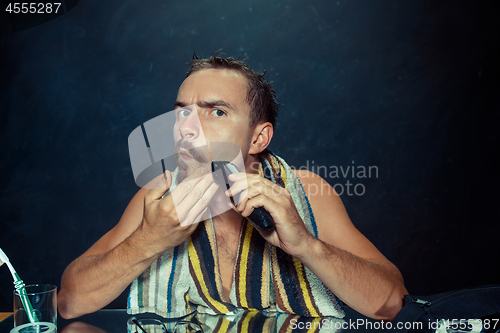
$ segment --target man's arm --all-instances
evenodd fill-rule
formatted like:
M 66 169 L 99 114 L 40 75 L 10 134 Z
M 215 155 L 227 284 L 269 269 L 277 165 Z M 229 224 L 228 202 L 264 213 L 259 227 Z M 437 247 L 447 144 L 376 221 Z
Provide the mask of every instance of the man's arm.
M 100 239 L 87 251 L 68 266 L 63 275 L 61 283 L 61 289 L 58 295 L 58 309 L 63 318 L 72 318 L 93 312 L 103 307 L 120 295 L 130 283 L 146 269 L 165 251 L 182 243 L 196 228 L 196 223 L 186 223 L 181 226 L 179 221 L 195 221 L 197 217 L 205 211 L 208 203 L 218 187 L 210 173 L 204 177 L 199 177 L 181 184 L 169 195 L 161 200 L 161 196 L 166 192 L 166 188 L 149 190 L 142 189 L 133 197 L 118 224 Z
M 319 240 L 314 241 L 299 258 L 313 272 L 341 299 L 359 312 L 376 319 L 393 320 L 403 305 L 403 296 L 407 294 L 401 274 L 395 266 L 381 254 L 373 244 L 355 228 L 350 219 L 339 196 L 327 182 L 317 175 L 308 171 L 295 171 L 301 181 L 311 204 L 318 228 Z
M 334 293 L 343 301 L 357 311 L 369 317 L 392 321 L 403 305 L 403 296 L 407 293 L 400 272 L 375 247 L 372 243 L 357 230 L 350 220 L 340 198 L 329 184 L 320 177 L 308 171 L 300 171 L 296 172 L 303 185 L 314 213 L 319 235 L 318 240 L 308 232 L 299 216 L 289 192 L 257 175 L 248 175 L 248 190 L 238 185 L 231 190 L 234 194 L 244 190 L 238 209 L 244 216 L 248 216 L 255 207 L 265 207 L 274 218 L 276 225 L 275 231 L 261 233 L 265 239 L 288 253 L 296 257 L 305 265 Z M 230 177 L 234 182 L 244 176 L 239 174 Z
M 67 267 L 62 277 L 61 284 L 61 289 L 58 295 L 58 309 L 61 316 L 67 319 L 77 317 L 87 313 L 93 312 L 103 307 L 119 296 L 122 291 L 143 271 L 147 268 L 148 262 L 153 263 L 155 256 L 146 255 L 141 250 L 142 246 L 133 246 L 137 241 L 137 235 L 131 236 L 141 223 L 145 195 L 147 190 L 141 189 L 133 198 L 127 207 L 118 224 L 101 238 L 88 250 Z M 133 247 L 138 247 L 138 251 L 133 251 Z

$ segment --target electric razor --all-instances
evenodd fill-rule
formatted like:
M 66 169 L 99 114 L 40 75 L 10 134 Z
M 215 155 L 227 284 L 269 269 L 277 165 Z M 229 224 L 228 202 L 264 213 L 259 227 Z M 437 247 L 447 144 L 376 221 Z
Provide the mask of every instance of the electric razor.
M 220 160 L 214 160 L 211 164 L 212 171 L 215 181 L 223 188 L 229 189 L 233 183 L 228 179 L 228 176 L 233 173 L 237 173 L 239 172 L 235 165 L 228 161 Z M 256 227 L 260 229 L 266 230 L 270 230 L 275 227 L 275 223 L 269 212 L 262 207 L 254 208 L 253 212 L 247 217 L 252 223 Z M 230 196 L 231 203 L 236 206 L 234 201 L 233 196 Z M 221 170 L 221 173 L 216 171 Z

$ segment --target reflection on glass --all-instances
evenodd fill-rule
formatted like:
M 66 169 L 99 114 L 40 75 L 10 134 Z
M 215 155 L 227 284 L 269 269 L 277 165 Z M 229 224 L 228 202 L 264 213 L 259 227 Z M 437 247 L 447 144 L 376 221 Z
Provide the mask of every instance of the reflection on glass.
M 129 333 L 168 333 L 172 332 L 181 333 L 203 333 L 203 330 L 200 325 L 190 321 L 185 321 L 183 320 L 175 322 L 169 322 L 165 323 L 158 319 L 146 318 L 138 319 L 135 317 L 133 317 L 128 320 L 127 324 Z

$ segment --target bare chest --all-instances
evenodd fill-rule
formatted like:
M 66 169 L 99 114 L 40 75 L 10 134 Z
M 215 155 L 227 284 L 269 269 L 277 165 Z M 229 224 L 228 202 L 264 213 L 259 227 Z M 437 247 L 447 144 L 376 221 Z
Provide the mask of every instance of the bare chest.
M 233 275 L 234 269 L 236 262 L 238 250 L 239 242 L 239 233 L 233 234 L 228 233 L 224 232 L 216 232 L 217 250 L 219 267 L 219 271 L 221 276 L 222 284 L 226 300 L 229 300 L 229 295 L 231 288 L 233 280 Z

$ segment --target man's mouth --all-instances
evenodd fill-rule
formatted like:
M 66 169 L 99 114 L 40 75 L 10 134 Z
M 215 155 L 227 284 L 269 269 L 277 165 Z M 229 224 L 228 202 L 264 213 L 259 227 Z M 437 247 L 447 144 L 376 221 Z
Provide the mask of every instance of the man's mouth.
M 179 154 L 181 158 L 185 160 L 185 159 L 189 159 L 192 158 L 192 157 L 188 150 L 184 148 L 180 148 L 179 150 Z
M 178 141 L 174 148 L 174 152 L 176 155 L 178 160 L 187 162 L 193 160 L 199 163 L 207 163 L 209 159 L 208 157 L 208 152 L 206 151 L 207 147 L 205 146 L 193 147 L 192 142 Z

